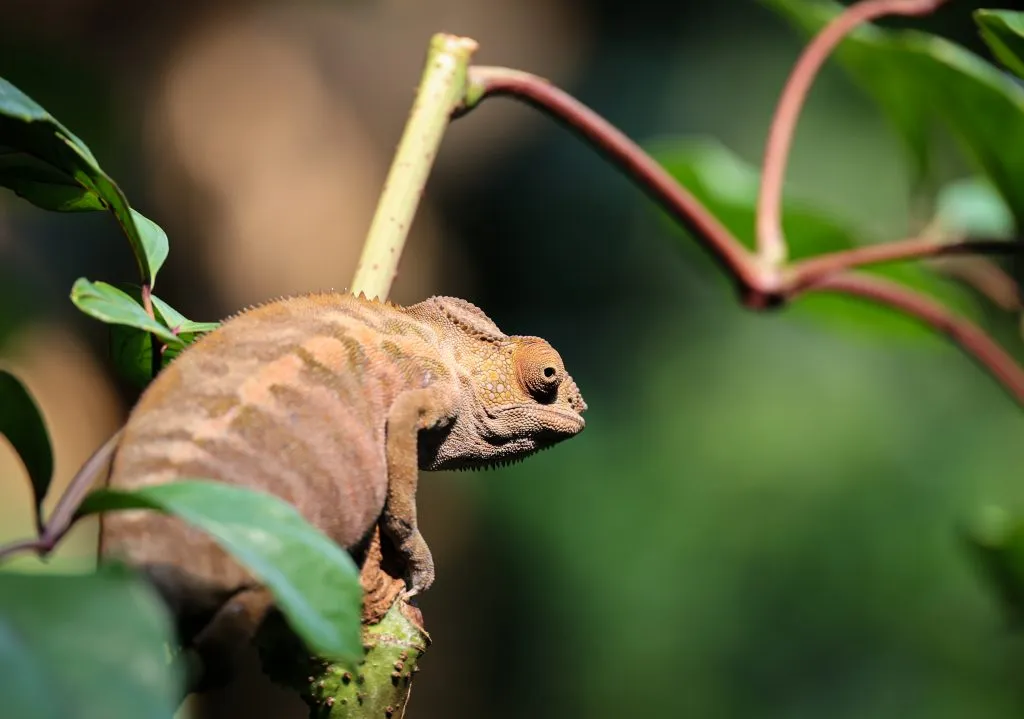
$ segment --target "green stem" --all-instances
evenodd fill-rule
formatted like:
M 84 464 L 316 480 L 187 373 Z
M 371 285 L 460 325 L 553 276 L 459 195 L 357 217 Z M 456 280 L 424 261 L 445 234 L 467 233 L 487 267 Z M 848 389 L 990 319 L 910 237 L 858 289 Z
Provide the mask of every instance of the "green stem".
M 388 296 L 406 238 L 443 136 L 453 111 L 462 104 L 465 94 L 467 69 L 478 44 L 473 39 L 438 33 L 432 39 L 415 101 L 383 188 L 350 289 L 352 293 L 383 299 Z
M 363 590 L 362 642 L 366 653 L 357 666 L 344 666 L 311 656 L 280 615 L 275 615 L 262 626 L 257 641 L 265 672 L 275 682 L 298 693 L 308 706 L 310 719 L 401 719 L 405 713 L 418 663 L 430 643 L 419 609 L 407 603 L 405 597 L 404 563 L 396 554 L 390 542 L 382 542 L 378 529 L 371 537 L 360 571 L 360 580 Z

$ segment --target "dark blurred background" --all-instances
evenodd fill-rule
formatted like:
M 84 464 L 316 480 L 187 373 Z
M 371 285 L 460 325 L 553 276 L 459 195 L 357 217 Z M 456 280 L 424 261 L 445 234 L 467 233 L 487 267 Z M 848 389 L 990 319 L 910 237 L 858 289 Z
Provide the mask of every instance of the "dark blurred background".
M 434 642 L 414 685 L 412 717 L 1018 717 L 1024 713 L 1024 653 L 960 539 L 964 520 L 990 501 L 1017 506 L 1024 497 L 1024 416 L 991 380 L 945 342 L 840 328 L 799 314 L 748 315 L 693 243 L 670 231 L 639 192 L 564 130 L 511 101 L 495 100 L 450 127 L 392 295 L 406 304 L 436 293 L 460 294 L 483 307 L 506 332 L 543 335 L 558 347 L 590 406 L 583 435 L 521 465 L 492 473 L 425 475 L 420 490 L 421 523 L 438 565 L 438 581 L 421 602 Z M 83 138 L 137 207 L 168 230 L 172 250 L 157 293 L 194 320 L 211 320 L 280 294 L 347 285 L 433 32 L 467 33 L 482 44 L 477 61 L 529 69 L 562 85 L 643 143 L 694 134 L 716 137 L 749 162 L 758 163 L 773 102 L 801 43 L 782 22 L 751 0 L 662 2 L 658 0 L 355 0 L 347 2 L 0 0 L 0 71 Z M 24 376 L 44 408 L 56 445 L 59 486 L 119 423 L 135 396 L 109 369 L 104 326 L 74 311 L 66 296 L 76 276 L 118 282 L 134 279 L 131 253 L 109 216 L 48 213 L 0 192 L 0 356 Z M 796 141 L 790 177 L 821 205 L 890 238 L 911 228 L 908 166 L 902 149 L 871 104 L 836 70 L 828 70 L 813 93 Z M 12 454 L 0 455 L 0 534 L 7 538 L 31 532 L 28 492 Z M 980 49 L 969 14 L 976 4 L 956 0 L 934 17 L 913 23 Z M 291 700 L 265 688 L 222 698 L 224 716 L 278 716 Z M 60 568 L 88 563 L 92 529 L 82 528 L 55 563 Z

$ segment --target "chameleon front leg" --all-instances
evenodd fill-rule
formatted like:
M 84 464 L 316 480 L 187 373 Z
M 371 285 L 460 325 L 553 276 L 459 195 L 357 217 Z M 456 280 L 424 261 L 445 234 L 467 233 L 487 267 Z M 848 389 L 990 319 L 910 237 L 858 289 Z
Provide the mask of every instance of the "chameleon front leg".
M 388 476 L 387 497 L 381 525 L 405 561 L 408 587 L 406 598 L 411 597 L 425 590 L 433 583 L 435 574 L 432 555 L 418 528 L 415 499 L 419 472 L 417 451 L 419 431 L 442 426 L 452 417 L 452 407 L 446 392 L 433 386 L 408 391 L 399 396 L 389 411 L 386 428 L 386 453 Z

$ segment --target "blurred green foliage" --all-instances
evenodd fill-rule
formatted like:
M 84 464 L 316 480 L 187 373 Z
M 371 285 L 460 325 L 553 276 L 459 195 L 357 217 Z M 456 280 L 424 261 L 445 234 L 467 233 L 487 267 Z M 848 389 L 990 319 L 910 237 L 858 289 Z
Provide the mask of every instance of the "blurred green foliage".
M 1009 69 L 1024 79 L 1024 13 L 1008 11 L 978 10 L 975 14 L 983 38 L 997 58 Z
M 171 716 L 180 700 L 182 683 L 178 666 L 168 667 L 167 651 L 172 629 L 165 609 L 152 588 L 125 569 L 113 565 L 91 576 L 70 576 L 0 572 L 0 685 L 8 717 L 55 719 L 71 714 L 86 719 L 108 719 L 112 717 L 162 718 Z

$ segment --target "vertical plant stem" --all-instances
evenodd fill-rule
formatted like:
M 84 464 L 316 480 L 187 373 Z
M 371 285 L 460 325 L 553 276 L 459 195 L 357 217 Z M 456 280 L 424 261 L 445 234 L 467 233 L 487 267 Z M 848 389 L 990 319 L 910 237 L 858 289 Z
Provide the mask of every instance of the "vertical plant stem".
M 383 188 L 350 289 L 352 293 L 385 299 L 388 295 L 407 236 L 444 133 L 453 110 L 461 105 L 465 94 L 467 69 L 478 44 L 473 39 L 438 33 L 432 38 L 425 67 L 412 109 Z
M 155 378 L 161 369 L 162 359 L 162 347 L 160 342 L 155 334 L 149 333 L 151 353 L 151 378 Z M 152 301 L 152 294 L 150 282 L 144 282 L 141 288 L 141 296 L 144 309 L 150 319 L 156 320 L 154 308 Z

